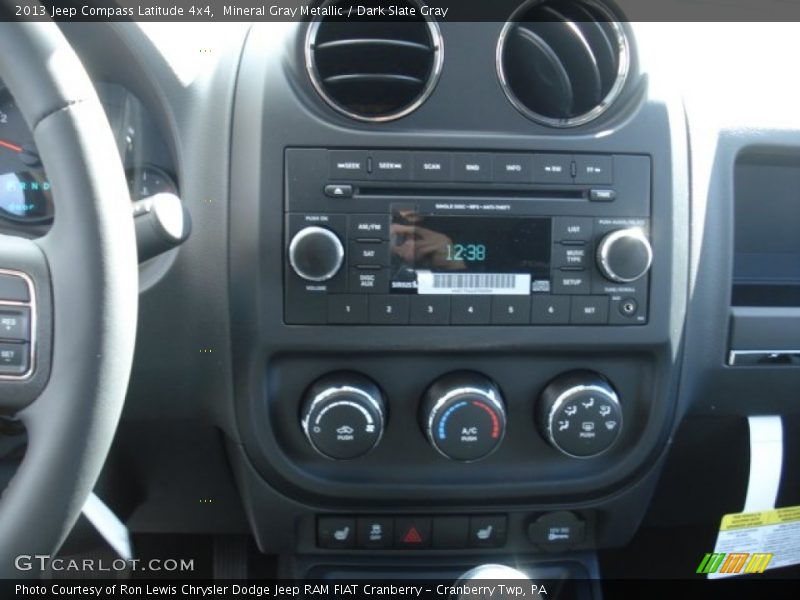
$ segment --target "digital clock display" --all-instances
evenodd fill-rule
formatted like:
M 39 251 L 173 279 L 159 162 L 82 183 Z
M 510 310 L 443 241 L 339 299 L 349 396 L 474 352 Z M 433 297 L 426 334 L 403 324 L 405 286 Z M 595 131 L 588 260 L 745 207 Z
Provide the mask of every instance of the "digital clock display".
M 533 282 L 542 282 L 550 279 L 551 219 L 539 217 L 459 216 L 421 215 L 412 211 L 397 211 L 392 215 L 391 234 L 391 289 L 393 293 L 460 293 L 509 294 L 530 293 Z

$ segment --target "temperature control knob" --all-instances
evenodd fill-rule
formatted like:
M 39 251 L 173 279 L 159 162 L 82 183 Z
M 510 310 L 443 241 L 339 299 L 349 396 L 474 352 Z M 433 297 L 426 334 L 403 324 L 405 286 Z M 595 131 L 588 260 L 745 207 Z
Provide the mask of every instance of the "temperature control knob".
M 376 446 L 382 436 L 385 422 L 385 409 L 383 397 L 378 386 L 365 377 L 354 373 L 339 373 L 323 377 L 313 384 L 306 394 L 302 411 L 301 424 L 306 436 L 314 449 L 327 458 L 342 460 L 351 459 L 364 455 Z
M 554 447 L 570 457 L 587 458 L 596 456 L 608 450 L 618 438 L 622 425 L 622 409 L 616 393 L 610 383 L 603 377 L 596 373 L 588 371 L 574 371 L 560 376 L 549 384 L 542 393 L 539 408 L 539 424 L 543 434 Z
M 432 384 L 425 394 L 421 409 L 422 426 L 432 446 L 443 455 L 454 460 L 468 462 L 477 460 L 489 455 L 497 448 L 505 433 L 506 415 L 500 391 L 492 381 L 480 374 L 469 372 L 455 372 L 441 378 Z
M 328 280 L 335 276 L 341 267 L 344 259 L 344 249 L 337 235 L 330 230 L 319 226 L 308 226 L 296 233 L 290 243 L 288 252 L 290 264 L 297 275 L 309 281 L 320 282 Z
M 597 261 L 598 267 L 604 276 L 609 280 L 620 283 L 629 283 L 637 280 L 644 276 L 650 268 L 653 256 L 651 245 L 643 231 L 638 228 L 628 228 L 615 231 L 608 234 L 601 240 L 597 250 Z

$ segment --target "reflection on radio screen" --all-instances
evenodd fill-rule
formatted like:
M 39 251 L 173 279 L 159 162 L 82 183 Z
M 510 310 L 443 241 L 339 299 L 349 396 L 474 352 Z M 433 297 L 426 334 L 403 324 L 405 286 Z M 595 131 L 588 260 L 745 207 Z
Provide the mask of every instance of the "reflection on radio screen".
M 439 283 L 441 288 L 485 289 L 510 286 L 519 287 L 518 293 L 530 293 L 530 281 L 549 279 L 551 236 L 551 220 L 546 218 L 443 216 L 423 216 L 413 212 L 395 212 L 390 230 L 392 243 L 392 291 L 413 291 L 426 278 Z M 487 274 L 483 276 L 455 278 L 434 275 L 453 272 L 465 274 Z M 433 291 L 420 289 L 418 293 L 440 293 Z

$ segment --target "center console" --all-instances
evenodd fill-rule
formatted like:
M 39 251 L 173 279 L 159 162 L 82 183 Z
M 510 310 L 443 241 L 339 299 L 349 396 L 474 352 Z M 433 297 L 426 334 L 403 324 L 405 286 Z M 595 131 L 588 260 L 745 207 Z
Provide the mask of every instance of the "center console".
M 230 294 L 236 405 L 228 449 L 256 539 L 265 552 L 305 557 L 307 566 L 379 559 L 384 567 L 437 557 L 440 562 L 512 553 L 555 554 L 623 545 L 634 533 L 646 509 L 674 423 L 681 330 L 686 306 L 688 209 L 686 139 L 680 104 L 658 91 L 634 57 L 627 25 L 604 29 L 609 36 L 625 36 L 625 82 L 608 79 L 613 105 L 585 115 L 539 119 L 508 99 L 520 77 L 497 85 L 497 41 L 510 34 L 506 23 L 427 23 L 413 43 L 430 49 L 436 84 L 420 90 L 420 100 L 379 116 L 386 99 L 369 107 L 333 94 L 354 79 L 328 71 L 320 53 L 339 51 L 350 42 L 332 39 L 343 32 L 326 21 L 283 28 L 280 35 L 268 25 L 254 27 L 242 59 L 234 118 L 230 220 Z

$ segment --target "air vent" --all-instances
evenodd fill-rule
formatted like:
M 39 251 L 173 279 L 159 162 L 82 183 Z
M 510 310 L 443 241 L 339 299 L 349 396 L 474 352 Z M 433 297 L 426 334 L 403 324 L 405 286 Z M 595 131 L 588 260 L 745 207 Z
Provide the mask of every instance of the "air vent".
M 630 65 L 630 49 L 623 29 L 606 7 L 593 0 L 532 0 L 518 9 L 503 29 L 497 49 L 497 63 L 500 80 L 507 95 L 516 108 L 533 120 L 553 127 L 571 127 L 588 123 L 603 114 L 619 96 L 623 89 Z
M 420 16 L 419 6 L 410 1 L 393 2 L 393 6 L 401 8 L 413 8 L 416 16 L 400 17 L 382 17 L 379 13 L 362 15 L 357 19 L 347 17 L 352 2 L 346 0 L 322 5 L 334 14 L 340 8 L 342 16 L 330 16 L 314 21 L 309 28 L 306 40 L 305 55 L 307 69 L 316 90 L 331 107 L 352 118 L 364 121 L 377 122 L 393 120 L 407 115 L 417 109 L 433 91 L 441 71 L 443 50 L 440 33 L 437 24 Z M 363 1 L 352 4 L 352 15 L 358 15 L 358 6 L 368 9 L 386 6 L 381 0 Z

